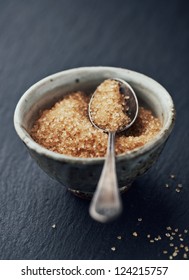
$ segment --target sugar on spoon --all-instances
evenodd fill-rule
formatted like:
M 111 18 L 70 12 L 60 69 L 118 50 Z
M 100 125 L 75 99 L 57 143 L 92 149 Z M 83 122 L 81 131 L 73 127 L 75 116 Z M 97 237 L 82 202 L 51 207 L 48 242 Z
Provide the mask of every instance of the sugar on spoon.
M 107 151 L 103 168 L 98 184 L 90 205 L 89 211 L 92 218 L 100 222 L 107 222 L 116 218 L 122 212 L 122 204 L 119 191 L 116 172 L 115 153 L 115 137 L 116 133 L 122 132 L 129 128 L 136 120 L 138 113 L 138 101 L 134 91 L 128 83 L 121 79 L 113 78 L 105 81 L 97 87 L 90 100 L 88 108 L 89 119 L 95 127 L 108 133 L 108 142 Z M 113 102 L 116 101 L 114 112 L 111 112 L 111 107 L 109 107 L 110 102 L 107 101 L 111 97 Z M 106 107 L 104 111 L 103 104 L 99 101 L 100 97 L 105 98 Z M 115 123 L 110 121 L 112 116 L 115 117 Z M 116 98 L 114 98 L 114 90 L 117 89 Z

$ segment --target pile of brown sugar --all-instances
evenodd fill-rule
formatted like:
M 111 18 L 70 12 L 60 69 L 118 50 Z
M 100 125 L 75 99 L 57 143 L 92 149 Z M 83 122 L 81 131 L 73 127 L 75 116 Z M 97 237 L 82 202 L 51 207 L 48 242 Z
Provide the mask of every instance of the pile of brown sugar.
M 90 113 L 94 124 L 98 127 L 103 129 L 107 131 L 114 131 L 121 130 L 127 126 L 131 121 L 126 111 L 127 104 L 126 97 L 129 96 L 124 96 L 121 92 L 121 87 L 119 81 L 107 79 L 102 83 L 98 86 L 91 100 L 90 105 Z
M 90 98 L 88 95 L 83 92 L 78 91 L 67 95 L 50 109 L 43 111 L 40 116 L 35 122 L 31 130 L 31 136 L 36 142 L 48 149 L 55 152 L 76 157 L 102 157 L 106 154 L 108 134 L 94 127 L 91 123 L 88 116 L 88 106 Z M 117 155 L 142 146 L 153 138 L 161 129 L 161 124 L 158 118 L 154 117 L 151 111 L 142 107 L 139 107 L 139 114 L 134 124 L 125 132 L 116 135 L 115 151 Z

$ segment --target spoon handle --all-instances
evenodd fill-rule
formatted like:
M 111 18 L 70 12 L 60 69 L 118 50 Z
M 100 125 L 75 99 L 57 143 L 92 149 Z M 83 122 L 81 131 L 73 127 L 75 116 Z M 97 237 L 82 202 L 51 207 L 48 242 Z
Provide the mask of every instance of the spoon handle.
M 91 217 L 100 222 L 106 222 L 114 219 L 121 213 L 122 209 L 122 205 L 119 192 L 117 180 L 115 160 L 115 132 L 109 132 L 108 139 L 108 144 L 106 157 L 101 175 L 100 179 L 97 186 L 95 193 L 91 202 L 90 208 L 89 210 Z

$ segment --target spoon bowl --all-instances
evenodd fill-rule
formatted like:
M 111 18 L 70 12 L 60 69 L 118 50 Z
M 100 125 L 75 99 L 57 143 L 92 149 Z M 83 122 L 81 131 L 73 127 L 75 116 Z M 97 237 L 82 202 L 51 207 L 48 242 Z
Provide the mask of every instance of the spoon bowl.
M 109 81 L 115 80 L 114 81 L 118 82 L 119 90 L 120 95 L 123 97 L 124 103 L 122 103 L 123 111 L 128 116 L 127 121 L 124 126 L 122 124 L 121 126 L 117 125 L 116 129 L 113 130 L 111 126 L 107 129 L 96 123 L 93 118 L 93 113 L 92 106 L 95 95 L 99 88 L 94 92 L 91 98 L 88 109 L 89 117 L 90 121 L 95 127 L 104 131 L 104 132 L 108 132 L 108 144 L 106 156 L 99 182 L 96 189 L 95 193 L 91 202 L 89 210 L 91 217 L 100 222 L 107 222 L 114 219 L 121 213 L 122 209 L 122 204 L 118 187 L 117 177 L 116 173 L 115 154 L 115 137 L 116 133 L 122 132 L 129 128 L 135 121 L 137 117 L 138 113 L 138 101 L 134 91 L 128 83 L 121 79 L 116 78 Z

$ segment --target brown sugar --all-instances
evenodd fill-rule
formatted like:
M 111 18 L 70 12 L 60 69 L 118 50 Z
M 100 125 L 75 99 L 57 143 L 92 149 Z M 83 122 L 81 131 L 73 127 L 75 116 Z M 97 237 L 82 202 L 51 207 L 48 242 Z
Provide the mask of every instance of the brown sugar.
M 94 124 L 98 127 L 107 131 L 114 131 L 121 130 L 130 123 L 130 119 L 126 112 L 126 101 L 125 96 L 120 91 L 120 85 L 119 81 L 107 79 L 102 83 L 98 86 L 91 100 L 90 105 L 90 113 Z
M 66 95 L 63 99 L 59 101 L 50 109 L 44 110 L 39 118 L 35 122 L 31 130 L 31 136 L 37 143 L 52 151 L 62 154 L 78 157 L 102 157 L 106 154 L 108 135 L 101 130 L 94 127 L 91 123 L 88 116 L 88 106 L 90 98 L 88 95 L 83 92 L 79 91 Z M 140 106 L 138 116 L 135 122 L 127 131 L 117 134 L 116 137 L 115 150 L 116 154 L 126 153 L 126 152 L 142 146 L 148 142 L 158 133 L 161 128 L 161 124 L 158 118 L 154 117 L 151 111 Z

